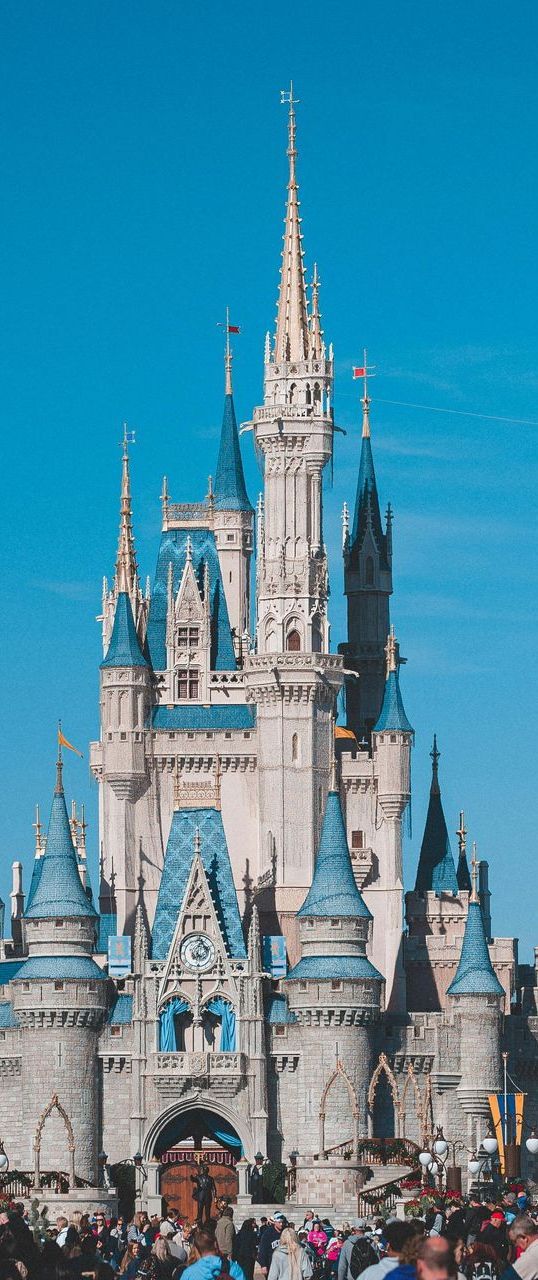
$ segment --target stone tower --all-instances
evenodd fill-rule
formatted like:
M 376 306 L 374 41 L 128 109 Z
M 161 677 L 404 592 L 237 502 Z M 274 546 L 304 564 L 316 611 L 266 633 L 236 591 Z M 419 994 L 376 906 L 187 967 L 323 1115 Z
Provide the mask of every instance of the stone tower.
M 372 732 L 372 753 L 374 774 L 377 779 L 378 825 L 378 875 L 364 894 L 374 916 L 374 941 L 373 954 L 376 962 L 381 965 L 386 979 L 386 1006 L 392 1012 L 403 1012 L 405 1008 L 405 983 L 402 948 L 403 906 L 403 845 L 402 822 L 411 797 L 410 758 L 414 732 L 405 712 L 399 682 L 398 646 L 392 629 L 386 643 L 386 661 L 387 671 L 381 712 Z
M 345 656 L 346 667 L 358 675 L 358 679 L 351 676 L 346 677 L 346 722 L 359 738 L 368 737 L 379 716 L 384 694 L 385 660 L 384 652 L 390 623 L 389 601 L 392 590 L 392 522 L 390 508 L 388 509 L 385 530 L 382 525 L 372 449 L 368 394 L 365 374 L 362 437 L 359 473 L 351 534 L 346 521 L 344 527 L 344 589 L 347 599 L 347 642 L 338 648 Z
M 281 1083 L 282 1098 L 292 1087 L 294 1092 L 294 1129 L 288 1138 L 306 1155 L 320 1154 L 350 1138 L 354 1141 L 368 1132 L 367 1093 L 372 1070 L 374 1041 L 380 1012 L 383 978 L 366 956 L 372 917 L 356 885 L 347 843 L 339 792 L 333 770 L 333 779 L 327 800 L 312 886 L 298 913 L 301 957 L 283 984 L 301 1045 L 301 1056 L 295 1080 Z M 322 1092 L 338 1061 L 348 1083 L 341 1081 L 325 1107 Z
M 465 930 L 457 973 L 447 990 L 457 1039 L 460 1046 L 460 1075 L 457 1091 L 459 1103 L 467 1119 L 467 1137 L 469 1148 L 478 1150 L 490 1115 L 488 1094 L 497 1090 L 501 1084 L 501 1013 L 504 1001 L 504 990 L 495 973 L 491 962 L 477 889 L 477 862 L 473 858 L 472 871 L 472 887 Z
M 333 715 L 341 678 L 341 659 L 329 653 L 327 556 L 322 531 L 322 475 L 333 448 L 333 416 L 331 402 L 333 375 L 332 351 L 327 355 L 320 324 L 318 279 L 315 271 L 310 316 L 307 303 L 296 170 L 296 126 L 293 93 L 290 89 L 288 131 L 289 175 L 279 294 L 274 342 L 267 338 L 265 356 L 264 405 L 254 410 L 253 423 L 256 445 L 264 463 L 264 502 L 258 520 L 256 654 L 245 663 L 246 697 L 257 703 L 260 872 L 269 890 L 260 900 L 263 933 L 275 933 L 275 915 L 287 936 L 292 960 L 297 949 L 295 914 L 313 877 L 314 857 L 328 787 Z
M 59 756 L 56 783 L 45 850 L 37 865 L 39 869 L 23 922 L 28 958 L 20 965 L 13 983 L 13 1010 L 20 1026 L 22 1087 L 20 1147 L 24 1169 L 34 1167 L 33 1142 L 54 1094 L 59 1102 L 44 1125 L 38 1146 L 38 1161 L 42 1170 L 58 1170 L 96 1181 L 99 1123 L 97 1053 L 98 1037 L 104 1022 L 107 1000 L 107 976 L 91 957 L 96 941 L 98 916 L 80 880 L 63 790 L 61 760 Z
M 219 450 L 212 501 L 213 511 L 213 526 L 236 655 L 239 660 L 251 629 L 250 606 L 250 566 L 253 542 L 253 510 L 247 495 L 232 390 L 232 358 L 229 333 L 230 328 L 227 317 L 226 328 L 225 374 L 225 399 Z

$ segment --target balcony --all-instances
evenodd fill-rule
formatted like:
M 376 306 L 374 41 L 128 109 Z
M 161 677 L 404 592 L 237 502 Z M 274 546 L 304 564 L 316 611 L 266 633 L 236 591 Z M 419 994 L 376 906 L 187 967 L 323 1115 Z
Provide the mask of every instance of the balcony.
M 154 1062 L 154 1075 L 167 1078 L 173 1077 L 194 1078 L 208 1077 L 213 1080 L 238 1077 L 245 1073 L 247 1060 L 245 1054 L 238 1052 L 160 1052 L 155 1055 Z

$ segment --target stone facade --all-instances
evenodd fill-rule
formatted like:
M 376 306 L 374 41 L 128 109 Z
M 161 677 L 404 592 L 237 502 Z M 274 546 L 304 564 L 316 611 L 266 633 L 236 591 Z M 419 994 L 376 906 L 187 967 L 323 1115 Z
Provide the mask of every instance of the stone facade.
M 97 1185 L 101 1150 L 112 1166 L 140 1152 L 148 1172 L 147 1192 L 157 1204 L 162 1150 L 194 1138 L 219 1141 L 252 1163 L 257 1151 L 293 1166 L 307 1199 L 347 1201 L 356 1194 L 364 1139 L 397 1136 L 419 1146 L 437 1125 L 467 1148 L 479 1146 L 488 1117 L 487 1093 L 500 1087 L 502 1049 L 527 1094 L 529 1119 L 538 1119 L 538 1015 L 536 970 L 518 970 L 516 940 L 491 938 L 487 868 L 467 868 L 463 814 L 460 819 L 460 860 L 456 872 L 441 804 L 436 743 L 430 803 L 417 884 L 404 903 L 403 828 L 411 797 L 410 764 L 414 733 L 404 711 L 399 680 L 400 656 L 389 618 L 393 563 L 391 516 L 381 522 L 365 384 L 362 446 L 354 517 L 344 519 L 344 565 L 349 630 L 337 653 L 329 651 L 329 570 L 323 536 L 322 475 L 333 451 L 333 355 L 321 332 L 317 273 L 307 302 L 298 202 L 294 101 L 289 102 L 289 183 L 276 334 L 266 341 L 264 399 L 249 424 L 264 465 L 264 494 L 257 507 L 254 611 L 249 599 L 255 516 L 245 490 L 231 382 L 231 351 L 227 341 L 224 421 L 215 480 L 204 502 L 173 504 L 164 482 L 161 541 L 153 590 L 141 591 L 135 557 L 127 437 L 123 454 L 119 547 L 113 583 L 103 587 L 100 736 L 91 746 L 91 767 L 99 788 L 100 889 L 94 904 L 87 880 L 84 821 L 66 811 L 60 766 L 47 841 L 37 819 L 35 872 L 25 899 L 18 862 L 14 867 L 11 937 L 4 939 L 0 961 L 0 1130 L 13 1169 L 60 1170 Z M 130 940 L 124 977 L 108 971 L 108 936 Z M 335 726 L 337 698 L 346 681 L 347 723 Z

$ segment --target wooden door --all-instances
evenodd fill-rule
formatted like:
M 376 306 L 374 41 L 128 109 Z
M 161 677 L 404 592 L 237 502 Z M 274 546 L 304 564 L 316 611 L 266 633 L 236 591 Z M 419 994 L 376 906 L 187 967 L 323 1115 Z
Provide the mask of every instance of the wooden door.
M 192 1195 L 194 1185 L 190 1178 L 196 1173 L 197 1165 L 193 1162 L 167 1165 L 161 1175 L 160 1190 L 165 1203 L 177 1210 L 183 1223 L 193 1223 L 197 1213 L 197 1204 Z M 228 1196 L 235 1202 L 238 1192 L 238 1177 L 233 1167 L 212 1163 L 208 1153 L 207 1159 L 210 1176 L 215 1180 L 217 1196 Z M 214 1202 L 211 1216 L 216 1216 Z

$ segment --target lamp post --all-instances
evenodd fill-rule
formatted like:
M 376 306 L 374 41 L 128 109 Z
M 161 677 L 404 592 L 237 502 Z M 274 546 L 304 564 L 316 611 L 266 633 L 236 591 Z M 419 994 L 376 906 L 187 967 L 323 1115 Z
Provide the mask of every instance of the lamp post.
M 492 1157 L 497 1153 L 498 1147 L 497 1140 L 490 1126 L 485 1136 L 482 1140 L 478 1152 L 471 1153 L 468 1163 L 468 1171 L 472 1178 L 477 1177 L 478 1181 L 478 1190 L 480 1193 L 480 1183 L 482 1174 L 487 1164 L 491 1164 Z
M 133 1157 L 133 1162 L 135 1169 L 135 1192 L 137 1200 L 141 1200 L 144 1183 L 147 1177 L 147 1171 L 144 1165 L 142 1152 L 138 1151 Z
M 0 1139 L 0 1175 L 6 1174 L 9 1170 L 9 1159 L 4 1147 L 3 1141 Z
M 447 1156 L 449 1147 L 443 1133 L 442 1127 L 438 1125 L 435 1135 L 429 1146 L 425 1146 L 419 1155 L 419 1161 L 423 1170 L 424 1180 L 429 1173 L 434 1179 L 438 1178 L 439 1184 L 439 1191 L 441 1191 Z

